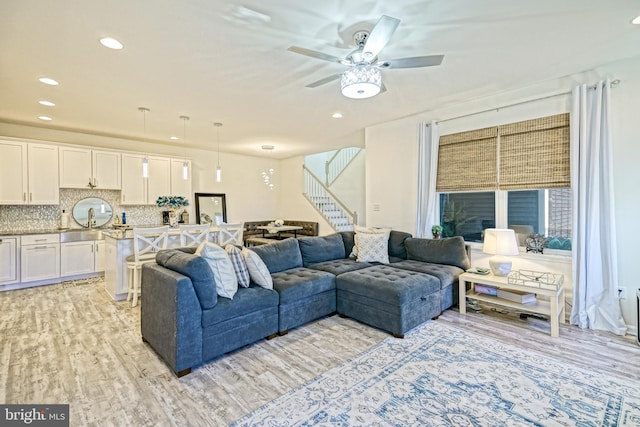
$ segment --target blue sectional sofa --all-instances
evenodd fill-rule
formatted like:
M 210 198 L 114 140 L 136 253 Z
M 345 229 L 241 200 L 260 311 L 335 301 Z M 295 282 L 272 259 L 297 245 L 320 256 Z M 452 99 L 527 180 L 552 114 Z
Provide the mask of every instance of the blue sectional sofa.
M 359 262 L 350 256 L 354 245 L 354 232 L 342 232 L 326 236 L 291 238 L 251 249 L 259 255 L 271 274 L 274 289 L 265 289 L 252 284 L 247 288 L 239 288 L 233 299 L 218 297 L 210 268 L 204 259 L 183 250 L 173 249 L 159 252 L 155 264 L 144 264 L 142 274 L 141 332 L 143 340 L 149 344 L 179 377 L 190 372 L 192 368 L 218 356 L 264 338 L 270 338 L 316 319 L 336 313 L 387 331 L 397 337 L 403 337 L 407 331 L 430 319 L 434 318 L 457 302 L 457 276 L 470 266 L 467 248 L 462 238 L 433 240 L 412 238 L 408 233 L 391 231 L 388 242 L 389 264 Z

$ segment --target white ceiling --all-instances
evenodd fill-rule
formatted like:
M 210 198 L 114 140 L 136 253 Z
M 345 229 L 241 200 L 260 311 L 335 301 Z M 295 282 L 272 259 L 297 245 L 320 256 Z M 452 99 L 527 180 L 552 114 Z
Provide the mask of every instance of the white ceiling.
M 83 0 L 3 0 L 0 4 L 0 121 L 170 144 L 185 144 L 168 140 L 171 134 L 183 138 L 182 114 L 192 117 L 186 124 L 188 146 L 216 149 L 216 131 L 212 122 L 221 121 L 220 140 L 222 151 L 260 156 L 263 143 L 275 145 L 273 156 L 279 158 L 324 151 L 350 145 L 363 146 L 364 127 L 474 98 L 572 74 L 639 54 L 640 28 L 629 23 L 640 11 L 638 0 L 397 0 L 393 1 L 337 0 L 310 1 L 128 0 L 92 1 Z M 344 66 L 310 58 L 287 51 L 292 44 L 344 57 L 352 48 L 352 34 L 358 29 L 370 29 L 383 13 L 401 20 L 400 26 L 379 57 L 385 59 L 436 54 L 446 55 L 440 67 L 382 70 L 387 92 L 370 99 L 352 100 L 340 95 L 339 80 L 312 90 L 306 84 L 343 70 Z M 117 52 L 100 46 L 98 38 L 111 35 L 126 46 Z M 54 88 L 37 82 L 42 75 L 57 79 L 61 84 Z M 145 135 L 140 105 L 150 109 Z M 55 108 L 38 105 L 41 98 L 56 102 Z M 54 119 L 45 123 L 36 118 L 45 113 Z M 337 110 L 345 116 L 341 120 L 330 118 Z

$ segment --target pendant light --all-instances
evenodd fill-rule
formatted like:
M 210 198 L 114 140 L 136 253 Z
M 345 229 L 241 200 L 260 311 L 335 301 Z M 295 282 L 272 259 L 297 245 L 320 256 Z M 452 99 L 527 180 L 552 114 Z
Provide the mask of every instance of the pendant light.
M 217 131 L 217 156 L 216 177 L 216 182 L 220 183 L 222 178 L 222 170 L 220 164 L 220 140 L 219 136 L 220 128 L 223 124 L 219 122 L 215 122 L 214 125 L 216 127 Z
M 271 181 L 271 177 L 274 173 L 274 169 L 272 166 L 271 161 L 272 161 L 270 152 L 271 153 L 275 147 L 272 145 L 263 145 L 261 148 L 269 153 L 269 162 L 268 166 L 269 166 L 267 170 L 262 172 L 261 174 L 264 184 L 271 190 L 273 190 L 275 186 Z
M 151 111 L 148 108 L 144 107 L 139 107 L 138 110 L 143 113 L 143 125 L 144 131 L 143 135 L 146 143 L 146 114 Z M 142 177 L 144 178 L 148 178 L 148 157 L 145 155 L 142 166 Z
M 188 162 L 186 158 L 186 144 L 187 140 L 186 133 L 186 122 L 190 119 L 189 116 L 188 116 L 183 115 L 179 118 L 183 120 L 183 138 L 185 146 L 185 158 L 183 163 L 182 174 L 183 180 L 188 180 L 189 173 L 188 170 Z

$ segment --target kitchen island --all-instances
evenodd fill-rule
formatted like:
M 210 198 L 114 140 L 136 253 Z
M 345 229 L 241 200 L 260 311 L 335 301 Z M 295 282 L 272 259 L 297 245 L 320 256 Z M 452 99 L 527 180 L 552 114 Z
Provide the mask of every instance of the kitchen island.
M 133 229 L 117 229 L 104 232 L 105 244 L 105 290 L 113 299 L 118 301 L 126 299 L 128 291 L 127 263 L 126 258 L 134 253 L 133 240 Z M 180 228 L 169 229 L 169 236 L 167 246 L 169 248 L 176 248 L 180 246 Z M 217 240 L 217 234 L 220 229 L 216 226 L 211 226 L 208 240 L 214 242 Z

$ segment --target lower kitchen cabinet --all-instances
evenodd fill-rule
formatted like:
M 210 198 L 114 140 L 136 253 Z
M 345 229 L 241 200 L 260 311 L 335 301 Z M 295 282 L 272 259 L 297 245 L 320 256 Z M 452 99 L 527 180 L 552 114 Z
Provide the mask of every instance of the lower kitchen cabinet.
M 104 271 L 104 240 L 98 240 L 96 241 L 85 241 L 62 243 L 61 246 L 60 275 L 63 277 L 87 274 Z
M 0 237 L 0 285 L 5 285 L 19 282 L 18 267 L 18 247 L 19 237 Z
M 56 278 L 60 278 L 60 251 L 59 234 L 43 234 L 39 235 L 22 236 L 21 241 L 20 259 L 21 269 L 21 282 L 29 282 Z

